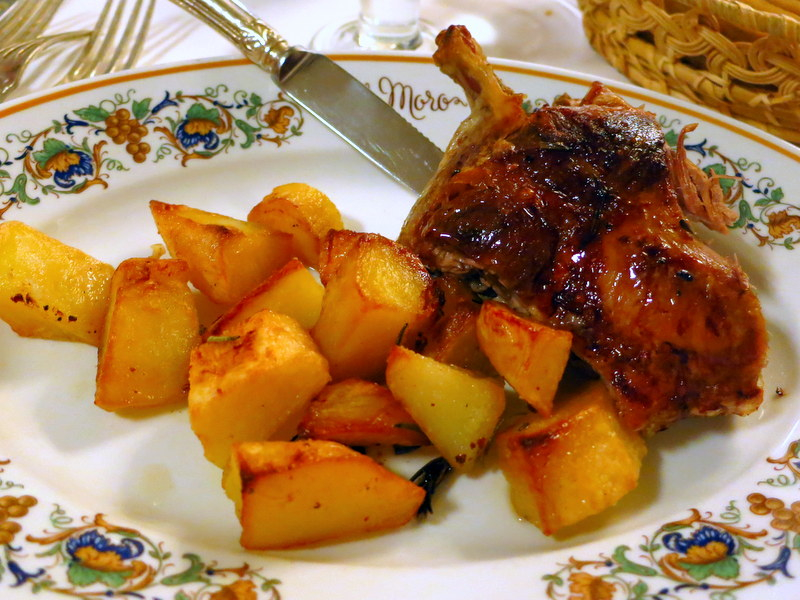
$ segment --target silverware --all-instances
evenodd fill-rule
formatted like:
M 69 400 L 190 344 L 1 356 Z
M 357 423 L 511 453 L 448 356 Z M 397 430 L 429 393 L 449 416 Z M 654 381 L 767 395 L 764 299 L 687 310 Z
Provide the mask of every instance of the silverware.
M 64 0 L 16 0 L 11 6 L 4 11 L 0 17 L 0 40 L 5 48 L 7 47 L 36 38 L 47 26 Z
M 62 1 L 43 2 L 39 0 L 18 0 L 0 19 L 0 33 L 29 26 L 28 32 L 34 32 L 34 37 L 13 43 L 0 49 L 0 102 L 16 88 L 27 65 L 41 52 L 56 44 L 89 37 L 85 47 L 61 82 L 69 82 L 103 73 L 109 73 L 132 67 L 140 54 L 152 15 L 155 0 L 133 0 L 132 8 L 128 10 L 129 0 L 107 0 L 93 31 L 73 31 L 51 35 L 37 36 L 50 20 Z M 24 37 L 17 32 L 11 39 L 18 39 Z M 124 22 L 126 27 L 120 32 L 120 26 Z
M 58 34 L 37 37 L 30 40 L 19 42 L 0 49 L 0 101 L 4 100 L 18 86 L 24 72 L 27 67 L 37 54 L 57 44 L 76 40 L 90 35 L 91 31 L 75 31 Z
M 0 18 L 0 41 L 4 45 L 0 51 L 0 102 L 17 87 L 26 68 L 37 54 L 59 43 L 73 40 L 85 36 L 87 32 L 40 36 L 41 32 L 46 28 L 64 0 L 17 0 L 3 12 Z
M 270 74 L 278 87 L 365 156 L 393 177 L 417 193 L 421 193 L 437 167 L 442 155 L 439 149 L 392 108 L 355 78 L 326 57 L 289 44 L 268 25 L 250 13 L 237 0 L 171 0 L 176 4 L 211 26 L 237 46 L 248 59 Z
M 102 10 L 88 43 L 74 65 L 61 82 L 69 82 L 90 77 L 102 73 L 110 73 L 132 67 L 138 58 L 146 37 L 154 6 L 156 0 L 134 0 L 132 7 L 126 11 L 128 4 L 127 0 L 108 0 Z M 122 23 L 127 23 L 121 33 L 119 28 Z

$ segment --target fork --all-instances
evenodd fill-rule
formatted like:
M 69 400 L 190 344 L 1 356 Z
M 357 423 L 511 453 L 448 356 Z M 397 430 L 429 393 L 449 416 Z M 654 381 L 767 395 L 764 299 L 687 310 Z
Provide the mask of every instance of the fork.
M 88 32 L 72 32 L 50 36 L 38 36 L 45 29 L 60 6 L 63 0 L 18 0 L 5 10 L 0 18 L 0 38 L 4 45 L 0 52 L 0 102 L 16 88 L 24 70 L 38 53 L 56 44 L 88 35 Z
M 18 85 L 24 70 L 37 54 L 56 44 L 89 36 L 88 42 L 73 66 L 60 83 L 75 81 L 101 73 L 108 73 L 132 67 L 139 57 L 152 15 L 155 0 L 134 0 L 126 19 L 125 11 L 129 0 L 107 0 L 93 31 L 75 31 L 36 37 L 0 48 L 0 101 L 6 98 Z M 25 26 L 30 27 L 29 31 L 40 32 L 47 24 L 63 0 L 18 0 L 0 19 L 0 40 L 7 41 L 2 36 L 4 31 L 15 39 L 22 37 L 20 33 Z M 127 20 L 127 25 L 118 37 L 119 25 Z M 110 53 L 111 59 L 104 60 Z M 9 12 L 16 8 L 14 14 Z
M 0 18 L 0 38 L 4 47 L 10 46 L 37 37 L 47 26 L 64 0 L 16 0 L 10 7 L 5 10 Z
M 142 49 L 154 8 L 155 0 L 133 0 L 132 7 L 126 16 L 126 8 L 129 4 L 128 0 L 108 0 L 103 9 L 85 47 L 75 64 L 64 77 L 62 82 L 69 82 L 93 76 L 102 73 L 109 73 L 132 67 L 136 62 Z M 120 34 L 120 24 L 126 21 L 127 24 Z
M 18 86 L 24 71 L 37 54 L 57 44 L 82 38 L 90 35 L 91 31 L 73 31 L 54 35 L 40 36 L 5 47 L 0 50 L 0 103 Z

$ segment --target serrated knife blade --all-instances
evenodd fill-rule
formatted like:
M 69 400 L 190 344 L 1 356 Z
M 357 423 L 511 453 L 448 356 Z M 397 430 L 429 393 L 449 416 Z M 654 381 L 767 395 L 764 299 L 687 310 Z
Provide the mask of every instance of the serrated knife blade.
M 420 195 L 437 167 L 442 156 L 441 150 L 390 106 L 353 76 L 326 56 L 290 45 L 268 25 L 255 16 L 236 0 L 171 0 L 176 4 L 215 29 L 230 40 L 252 62 L 270 74 L 273 80 L 282 91 L 388 174 Z

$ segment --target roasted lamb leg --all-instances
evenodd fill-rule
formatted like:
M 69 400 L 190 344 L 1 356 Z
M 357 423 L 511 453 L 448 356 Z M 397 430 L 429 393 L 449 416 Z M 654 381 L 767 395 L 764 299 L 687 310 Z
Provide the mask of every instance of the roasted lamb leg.
M 590 365 L 612 390 L 620 415 L 628 425 L 648 435 L 687 415 L 749 414 L 761 404 L 760 374 L 765 363 L 767 337 L 758 299 L 737 263 L 716 253 L 693 234 L 687 216 L 723 231 L 729 216 L 716 183 L 687 159 L 681 148 L 670 149 L 653 114 L 630 105 L 599 83 L 592 86 L 582 101 L 563 98 L 527 114 L 521 95 L 514 94 L 498 80 L 466 28 L 455 26 L 439 34 L 435 59 L 440 68 L 465 89 L 472 111 L 457 131 L 434 178 L 407 218 L 399 240 L 416 251 L 432 271 L 458 277 L 474 286 L 476 281 L 516 309 L 554 327 L 571 330 L 574 337 L 573 351 Z

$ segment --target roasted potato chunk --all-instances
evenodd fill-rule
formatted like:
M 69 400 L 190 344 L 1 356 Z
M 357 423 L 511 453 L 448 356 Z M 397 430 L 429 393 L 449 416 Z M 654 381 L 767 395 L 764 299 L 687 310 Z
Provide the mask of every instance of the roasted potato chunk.
M 481 305 L 479 299 L 464 284 L 462 278 L 451 274 L 440 274 L 434 278 L 439 304 L 436 320 L 423 333 L 424 345 L 420 348 L 421 353 L 438 361 L 493 376 L 497 375 L 488 358 L 481 349 L 477 337 L 477 320 Z
M 330 363 L 331 373 L 335 380 L 350 378 L 376 379 L 381 377 L 385 369 L 387 355 L 398 340 L 412 339 L 422 325 L 430 319 L 436 307 L 430 276 L 417 257 L 391 240 L 377 234 L 362 234 L 327 282 L 320 317 L 311 333 Z
M 189 266 L 189 280 L 215 304 L 232 305 L 284 264 L 291 258 L 291 239 L 287 234 L 271 231 L 260 225 L 182 205 L 169 204 L 153 200 L 149 203 L 157 228 L 172 257 L 185 260 Z
M 308 333 L 292 317 L 264 310 L 227 329 L 225 336 L 208 339 L 193 351 L 190 364 L 189 414 L 191 427 L 203 445 L 206 458 L 222 468 L 227 461 L 234 442 L 267 440 L 277 436 L 290 437 L 311 400 L 330 380 L 327 361 L 320 353 Z
M 415 515 L 425 496 L 423 489 L 386 469 L 370 458 L 335 442 L 314 440 L 291 442 L 271 441 L 236 444 L 223 478 L 225 490 L 235 503 L 242 528 L 240 542 L 244 548 L 254 550 L 287 549 L 349 539 L 374 532 L 399 528 L 409 522 Z
M 191 290 L 188 286 L 188 267 L 184 261 L 173 259 L 134 258 L 121 262 L 111 280 L 111 298 L 98 358 L 95 404 L 104 410 L 115 411 L 123 409 L 155 407 L 185 401 L 187 397 L 190 352 L 199 342 L 199 321 Z
M 19 336 L 88 343 L 95 346 L 99 345 L 108 304 L 110 282 L 114 268 L 21 222 L 9 221 L 0 224 L 0 316 Z
M 469 305 L 465 304 L 446 316 L 438 320 L 434 328 L 426 333 L 427 339 L 423 354 L 441 362 L 489 375 L 497 375 L 495 370 L 488 358 L 479 345 L 477 334 L 477 322 L 480 309 L 478 305 Z
M 498 435 L 495 440 L 500 465 L 509 485 L 512 504 L 519 515 L 535 524 L 547 536 L 566 526 L 576 523 L 613 505 L 637 485 L 642 460 L 646 452 L 646 446 L 639 434 L 625 427 L 619 418 L 609 393 L 601 382 L 592 382 L 582 391 L 565 401 L 557 403 L 555 412 L 549 417 L 533 414 L 521 417 L 509 428 Z
M 326 286 L 333 275 L 345 259 L 353 250 L 358 245 L 365 234 L 360 232 L 342 229 L 329 231 L 324 240 L 319 258 L 319 265 L 317 269 L 319 273 L 322 284 Z
M 334 203 L 323 193 L 310 185 L 299 183 L 291 183 L 277 187 L 249 212 L 248 221 L 261 224 L 272 230 L 289 234 L 292 239 L 293 253 L 309 266 L 317 269 L 322 241 L 331 229 L 343 229 L 342 217 Z
M 306 329 L 310 329 L 318 320 L 321 308 L 324 289 L 299 259 L 293 258 L 285 265 L 248 293 L 212 324 L 207 333 L 211 336 L 224 334 L 225 330 L 245 320 L 260 310 L 267 309 L 293 317 Z
M 298 429 L 299 436 L 306 438 L 332 440 L 351 446 L 365 446 L 379 444 L 406 446 L 420 446 L 430 443 L 410 415 L 385 387 L 376 383 L 355 379 L 348 379 L 328 386 L 313 400 Z
M 490 442 L 505 408 L 505 394 L 503 385 L 496 380 L 453 366 L 444 364 L 400 346 L 395 346 L 389 355 L 386 373 L 386 382 L 389 389 L 409 413 L 446 460 L 456 469 L 466 471 L 473 467 Z
M 554 329 L 520 316 L 508 307 L 493 301 L 487 301 L 482 304 L 477 323 L 477 338 L 481 348 L 497 371 L 519 395 L 524 400 L 538 412 L 545 416 L 550 415 L 553 409 L 553 400 L 571 352 L 572 333 Z

